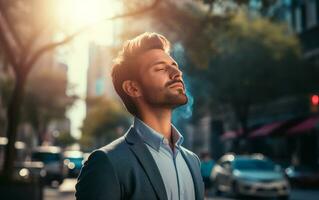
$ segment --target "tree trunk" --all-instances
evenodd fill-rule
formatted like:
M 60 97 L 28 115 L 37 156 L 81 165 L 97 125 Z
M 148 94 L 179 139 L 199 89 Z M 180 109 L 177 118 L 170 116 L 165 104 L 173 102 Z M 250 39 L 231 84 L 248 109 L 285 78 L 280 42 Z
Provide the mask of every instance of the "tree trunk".
M 240 105 L 233 105 L 233 106 L 235 113 L 236 116 L 241 125 L 242 131 L 241 135 L 238 136 L 235 140 L 234 148 L 237 154 L 238 153 L 244 153 L 248 150 L 246 145 L 248 133 L 248 122 L 249 108 L 249 104 L 240 103 L 242 104 Z
M 23 96 L 25 79 L 24 80 L 23 74 L 20 78 L 18 74 L 16 77 L 16 82 L 14 88 L 9 106 L 7 112 L 8 121 L 7 132 L 7 136 L 8 142 L 6 146 L 4 161 L 3 176 L 7 178 L 8 180 L 12 180 L 13 171 L 14 163 L 16 156 L 15 142 L 16 140 L 17 132 L 20 116 L 20 110 Z
M 239 145 L 238 145 L 240 153 L 249 153 L 249 148 L 247 143 L 248 141 L 248 130 L 249 132 L 248 127 L 248 116 L 246 115 L 247 116 L 242 116 L 241 120 L 240 118 L 239 120 L 242 127 L 242 133 L 239 137 Z

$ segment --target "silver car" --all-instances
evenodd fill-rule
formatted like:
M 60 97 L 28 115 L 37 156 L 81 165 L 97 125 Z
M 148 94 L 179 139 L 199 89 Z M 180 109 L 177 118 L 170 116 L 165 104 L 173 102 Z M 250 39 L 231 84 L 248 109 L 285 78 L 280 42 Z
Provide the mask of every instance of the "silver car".
M 261 155 L 241 155 L 227 154 L 222 157 L 217 163 L 214 167 L 211 174 L 211 178 L 213 182 L 215 191 L 217 195 L 223 192 L 231 194 L 235 196 L 245 196 L 268 197 L 277 197 L 280 199 L 289 199 L 290 190 L 290 186 L 281 167 L 265 157 Z

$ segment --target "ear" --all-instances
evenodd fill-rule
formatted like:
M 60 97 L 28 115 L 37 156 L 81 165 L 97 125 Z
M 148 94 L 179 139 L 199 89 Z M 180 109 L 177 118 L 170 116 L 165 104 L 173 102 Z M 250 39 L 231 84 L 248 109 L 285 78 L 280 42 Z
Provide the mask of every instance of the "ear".
M 122 89 L 126 92 L 126 94 L 132 97 L 138 97 L 142 96 L 140 88 L 137 82 L 131 80 L 128 80 L 124 81 L 122 85 Z

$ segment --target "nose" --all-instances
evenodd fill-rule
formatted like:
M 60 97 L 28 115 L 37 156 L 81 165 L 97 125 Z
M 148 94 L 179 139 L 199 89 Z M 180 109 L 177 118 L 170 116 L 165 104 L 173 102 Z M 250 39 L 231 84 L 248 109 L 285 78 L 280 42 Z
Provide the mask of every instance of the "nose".
M 178 67 L 170 66 L 170 79 L 177 79 L 182 77 L 182 71 L 177 68 Z

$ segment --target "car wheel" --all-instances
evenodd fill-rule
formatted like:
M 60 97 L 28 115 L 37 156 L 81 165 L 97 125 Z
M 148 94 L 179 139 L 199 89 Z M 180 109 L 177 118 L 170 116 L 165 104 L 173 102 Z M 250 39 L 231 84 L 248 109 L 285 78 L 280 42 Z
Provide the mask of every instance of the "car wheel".
M 240 200 L 241 196 L 238 189 L 238 185 L 235 180 L 232 184 L 232 191 L 233 195 L 235 198 L 239 198 Z
M 218 188 L 214 188 L 214 192 L 215 196 L 221 196 L 222 194 L 222 193 Z

